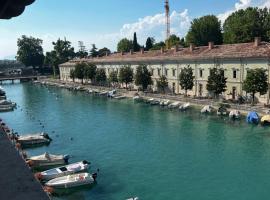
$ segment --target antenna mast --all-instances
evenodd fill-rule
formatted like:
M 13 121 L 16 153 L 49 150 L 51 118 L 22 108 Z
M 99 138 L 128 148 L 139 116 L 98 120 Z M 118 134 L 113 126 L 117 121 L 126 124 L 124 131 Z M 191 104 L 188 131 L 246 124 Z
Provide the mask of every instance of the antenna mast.
M 165 0 L 165 7 L 166 15 L 165 13 L 166 17 L 166 39 L 168 42 L 168 40 L 170 36 L 170 13 L 169 0 Z M 168 49 L 168 45 L 167 43 L 167 47 Z

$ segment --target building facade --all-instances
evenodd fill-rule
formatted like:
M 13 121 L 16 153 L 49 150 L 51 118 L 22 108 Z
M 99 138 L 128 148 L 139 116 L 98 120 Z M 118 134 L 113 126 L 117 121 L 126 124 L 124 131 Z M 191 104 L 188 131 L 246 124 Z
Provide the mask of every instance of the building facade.
M 121 53 L 117 53 L 98 58 L 80 59 L 70 61 L 61 65 L 60 66 L 60 79 L 66 81 L 72 81 L 70 77 L 70 70 L 75 68 L 76 63 L 81 62 L 85 62 L 94 64 L 99 68 L 104 68 L 108 76 L 111 71 L 119 71 L 120 68 L 127 65 L 131 67 L 135 72 L 138 65 L 143 64 L 147 65 L 149 69 L 152 73 L 152 77 L 154 81 L 153 89 L 156 90 L 156 81 L 160 76 L 164 75 L 167 77 L 170 91 L 176 94 L 184 94 L 184 90 L 181 89 L 178 78 L 182 69 L 186 67 L 191 67 L 193 70 L 193 75 L 195 76 L 193 89 L 189 91 L 187 95 L 201 97 L 210 96 L 206 88 L 208 77 L 212 68 L 219 68 L 224 70 L 224 74 L 227 79 L 227 90 L 222 94 L 225 99 L 236 99 L 238 95 L 246 95 L 242 88 L 248 69 L 262 68 L 266 70 L 267 75 L 270 77 L 270 43 L 260 41 L 260 38 L 255 38 L 255 41 L 251 43 L 233 44 L 225 45 L 215 45 L 210 41 L 208 46 L 197 47 L 191 44 L 189 48 L 177 48 L 166 50 L 162 49 L 158 51 L 149 51 L 145 52 L 142 50 L 139 52 Z M 270 92 L 266 93 L 268 94 L 255 96 L 263 103 L 269 103 Z

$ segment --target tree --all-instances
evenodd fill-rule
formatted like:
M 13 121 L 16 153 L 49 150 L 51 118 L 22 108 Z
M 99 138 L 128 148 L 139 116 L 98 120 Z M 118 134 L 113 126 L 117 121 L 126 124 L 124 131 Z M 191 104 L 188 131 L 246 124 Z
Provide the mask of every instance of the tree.
M 111 71 L 109 74 L 109 82 L 114 85 L 116 83 L 118 83 L 118 75 L 117 71 Z
M 108 55 L 112 54 L 111 53 L 110 49 L 109 49 L 105 47 L 103 48 L 98 50 L 98 56 L 101 57 Z
M 121 83 L 125 83 L 127 89 L 127 85 L 133 81 L 133 71 L 130 66 L 124 66 L 120 68 L 119 75 L 119 82 Z
M 169 39 L 168 39 L 164 42 L 168 45 L 167 46 L 169 49 L 174 46 L 179 45 L 180 45 L 180 38 L 178 37 L 174 34 L 170 36 Z
M 73 82 L 75 82 L 75 78 L 76 78 L 75 74 L 75 70 L 73 69 L 71 69 L 70 72 L 70 78 L 72 78 Z
M 53 67 L 54 76 L 56 76 L 56 74 L 59 74 L 59 65 L 66 62 L 71 59 L 73 59 L 76 55 L 74 51 L 74 49 L 71 45 L 71 42 L 64 39 L 65 40 L 58 39 L 57 41 L 52 43 L 54 47 L 54 50 L 46 53 L 45 62 L 48 65 Z
M 208 91 L 213 93 L 215 97 L 216 98 L 217 98 L 219 94 L 226 91 L 226 87 L 227 79 L 226 77 L 225 79 L 224 72 L 222 69 L 213 68 L 211 69 L 210 70 L 210 74 L 208 78 L 207 86 L 206 86 Z
M 148 37 L 146 41 L 146 45 L 145 43 L 146 47 L 145 45 L 145 50 L 148 51 L 153 48 L 154 42 L 155 44 L 155 39 L 152 37 Z
M 74 74 L 76 78 L 81 79 L 81 83 L 83 84 L 83 80 L 85 77 L 85 69 L 87 66 L 87 64 L 85 63 L 77 63 L 75 66 Z
M 148 70 L 146 65 L 139 65 L 136 70 L 135 79 L 135 85 L 140 86 L 141 86 L 143 91 L 145 91 L 149 85 L 152 85 L 153 83 L 151 76 L 151 74 Z
M 84 77 L 91 80 L 91 83 L 93 83 L 96 76 L 97 70 L 97 69 L 96 65 L 92 64 L 88 64 L 85 68 L 84 75 L 86 76 Z
M 208 45 L 208 42 L 213 42 L 216 44 L 222 44 L 223 41 L 222 36 L 221 27 L 221 23 L 216 16 L 212 15 L 208 15 L 206 16 L 202 16 L 204 17 L 194 19 L 191 23 L 191 26 L 187 34 L 186 39 L 186 40 L 188 44 L 192 43 L 198 46 L 201 46 Z
M 90 51 L 90 55 L 93 57 L 97 57 L 99 55 L 95 44 L 92 44 L 92 47 Z
M 267 8 L 263 9 L 248 7 L 250 8 L 239 10 L 231 14 L 226 20 L 223 26 L 224 34 L 224 43 L 239 43 L 250 42 L 254 40 L 254 37 L 262 37 L 262 40 L 266 41 L 270 41 L 270 31 L 269 33 L 270 27 L 270 12 Z
M 106 82 L 107 79 L 105 69 L 101 68 L 99 69 L 97 69 L 96 76 L 96 81 L 99 82 L 100 86 L 101 85 Z
M 157 81 L 157 88 L 163 92 L 164 93 L 165 93 L 165 89 L 169 86 L 168 85 L 167 77 L 163 75 L 161 76 L 160 77 Z
M 140 46 L 137 41 L 137 36 L 135 31 L 134 33 L 132 47 L 133 51 L 136 52 L 140 51 Z
M 24 35 L 22 37 L 18 39 L 17 44 L 18 48 L 17 55 L 17 60 L 21 62 L 26 66 L 31 66 L 34 68 L 38 67 L 38 71 L 43 65 L 44 61 L 44 57 L 42 45 L 43 41 L 41 39 L 32 37 L 28 37 Z
M 133 47 L 133 43 L 132 41 L 127 39 L 128 38 L 123 38 L 125 39 L 120 40 L 117 45 L 117 51 L 120 52 L 129 52 Z
M 181 70 L 179 77 L 179 83 L 181 87 L 181 88 L 185 90 L 185 96 L 187 96 L 187 92 L 188 90 L 192 90 L 192 89 L 194 85 L 194 80 L 193 71 L 191 67 L 187 67 L 187 69 L 185 66 L 185 68 Z
M 84 58 L 88 56 L 88 52 L 87 52 L 83 42 L 81 41 L 78 42 L 79 50 L 76 54 L 76 56 L 80 58 Z
M 259 68 L 257 69 L 250 69 L 247 71 L 247 75 L 246 78 L 243 83 L 243 90 L 247 92 L 247 93 L 251 93 L 253 102 L 254 103 L 256 93 L 260 93 L 260 95 L 263 95 L 267 93 L 268 89 L 268 80 L 267 76 L 266 71 L 267 70 Z
M 166 44 L 162 41 L 158 43 L 155 43 L 151 49 L 149 50 L 159 50 L 163 47 L 164 49 L 166 46 Z

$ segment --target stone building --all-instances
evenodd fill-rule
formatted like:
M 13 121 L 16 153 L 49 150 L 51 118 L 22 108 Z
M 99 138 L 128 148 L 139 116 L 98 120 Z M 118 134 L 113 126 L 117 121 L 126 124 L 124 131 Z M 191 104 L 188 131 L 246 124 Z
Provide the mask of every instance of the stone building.
M 260 38 L 255 38 L 254 42 L 237 44 L 217 45 L 211 42 L 206 46 L 196 47 L 191 44 L 189 48 L 180 48 L 176 47 L 170 50 L 144 51 L 143 49 L 139 52 L 117 53 L 98 58 L 93 58 L 72 60 L 64 64 L 60 65 L 60 79 L 66 81 L 71 81 L 70 76 L 70 70 L 74 67 L 76 63 L 81 62 L 93 63 L 99 68 L 105 68 L 107 75 L 113 70 L 118 70 L 123 66 L 128 65 L 132 67 L 135 73 L 136 67 L 140 64 L 146 64 L 153 75 L 153 80 L 157 80 L 161 75 L 165 75 L 168 80 L 170 90 L 176 94 L 184 94 L 184 91 L 180 87 L 178 79 L 181 69 L 188 66 L 192 67 L 195 80 L 193 90 L 187 93 L 192 96 L 204 97 L 209 95 L 206 86 L 211 67 L 212 68 L 220 68 L 224 70 L 225 77 L 227 77 L 227 90 L 223 94 L 224 98 L 231 99 L 236 99 L 238 95 L 246 95 L 242 88 L 248 69 L 261 68 L 265 69 L 269 78 L 270 70 L 270 43 L 262 42 Z M 263 103 L 269 103 L 270 91 L 266 95 L 258 96 L 256 97 Z M 154 89 L 156 85 L 156 81 L 154 81 Z

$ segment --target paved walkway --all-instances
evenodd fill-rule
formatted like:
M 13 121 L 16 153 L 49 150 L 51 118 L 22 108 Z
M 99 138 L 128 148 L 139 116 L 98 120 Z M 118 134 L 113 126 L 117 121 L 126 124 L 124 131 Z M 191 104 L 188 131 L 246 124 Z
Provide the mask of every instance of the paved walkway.
M 3 200 L 49 200 L 49 198 L 42 188 L 41 184 L 37 182 L 32 173 L 18 152 L 7 137 L 5 133 L 4 134 L 1 129 L 0 134 L 0 154 L 1 152 L 0 161 L 0 199 Z

